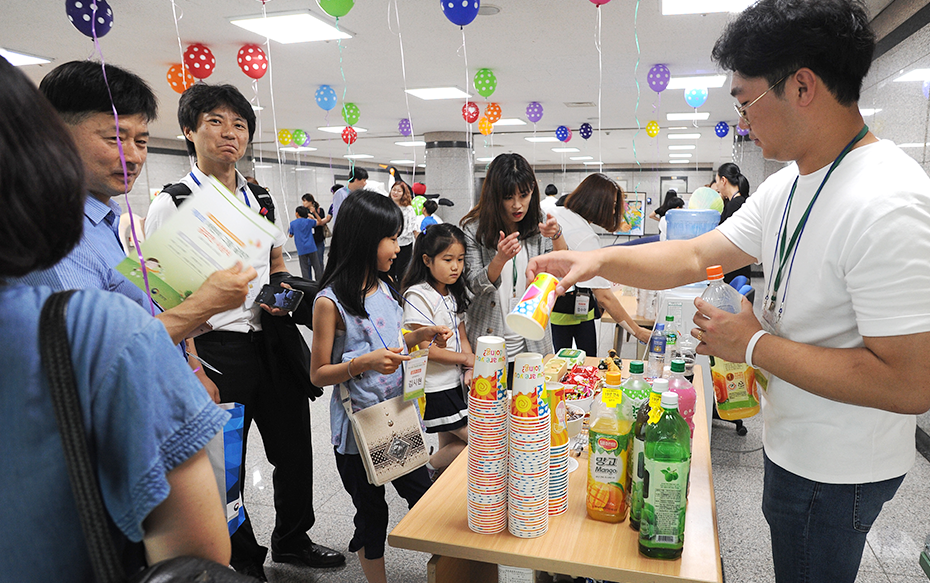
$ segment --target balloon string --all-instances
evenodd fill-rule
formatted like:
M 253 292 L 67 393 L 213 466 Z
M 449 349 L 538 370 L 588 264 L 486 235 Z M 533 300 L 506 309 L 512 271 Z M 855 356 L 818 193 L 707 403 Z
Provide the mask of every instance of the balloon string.
M 402 68 L 402 74 L 404 89 L 404 94 L 407 116 L 410 126 L 409 141 L 415 141 L 415 129 L 409 106 L 409 96 L 407 92 L 407 85 L 404 50 L 398 10 L 396 0 L 392 0 L 388 5 L 388 18 L 389 30 L 393 31 L 391 25 L 391 6 L 393 6 L 397 29 L 396 33 L 399 43 Z M 412 146 L 414 161 L 413 169 L 411 173 L 411 185 L 415 180 L 417 167 L 416 162 L 416 149 Z
M 182 86 L 186 89 L 187 87 L 186 78 L 184 74 L 186 70 L 183 57 L 184 53 L 182 45 L 182 42 L 179 31 L 179 21 L 183 16 L 183 11 L 181 12 L 181 16 L 178 16 L 178 9 L 174 0 L 171 0 L 174 20 L 175 25 L 180 57 Z
M 257 133 L 259 137 L 259 141 L 261 140 L 262 132 L 262 125 L 261 106 L 260 102 L 258 81 L 257 79 L 253 79 L 251 84 L 252 86 L 256 110 L 255 109 L 256 117 Z M 254 152 L 257 151 L 259 164 L 263 162 L 262 151 L 260 148 L 256 148 L 253 143 L 253 172 L 254 170 Z
M 337 41 L 339 56 L 340 73 L 343 81 L 343 86 L 342 109 L 344 120 L 347 116 L 345 101 L 347 93 L 347 84 L 343 64 L 343 48 L 340 37 Z M 348 158 L 349 162 L 349 174 L 350 176 L 354 174 L 355 162 L 354 158 Z M 351 144 L 346 140 L 346 146 L 347 156 L 352 154 Z M 340 32 L 339 25 L 339 17 L 336 17 L 335 22 L 335 27 L 338 33 Z
M 141 251 L 132 211 L 128 195 L 129 191 L 128 172 L 127 163 L 120 133 L 119 118 L 109 83 L 107 78 L 105 61 L 96 31 L 98 6 L 96 2 L 91 2 L 91 8 L 92 12 L 91 29 L 95 52 L 99 55 L 103 78 L 107 91 L 114 118 L 116 141 L 124 179 L 124 197 L 130 220 L 130 231 L 143 274 L 143 278 L 149 303 L 150 313 L 155 316 L 154 302 L 151 297 L 147 271 Z
M 640 102 L 641 90 L 637 75 L 641 56 L 641 51 L 638 36 L 638 30 L 637 26 L 638 20 L 638 12 L 641 0 L 637 0 L 635 5 L 634 16 L 634 39 L 637 51 L 637 59 L 634 68 L 634 77 L 637 93 L 637 97 L 634 112 L 634 117 L 637 126 L 637 130 L 634 134 L 632 141 L 634 160 L 639 170 L 638 181 L 634 187 L 634 192 L 638 192 L 642 179 L 642 165 L 638 158 L 636 147 L 636 138 L 641 131 L 641 124 L 638 115 L 638 110 Z
M 469 149 L 473 150 L 473 145 L 472 124 L 467 120 L 468 114 L 467 115 L 468 110 L 467 105 L 469 104 L 468 87 L 468 80 L 469 74 L 467 56 L 467 51 L 466 38 L 464 26 L 461 26 L 462 38 L 462 44 L 460 48 L 464 59 L 465 69 L 465 75 L 464 92 L 466 93 L 465 102 L 463 106 L 463 121 L 465 122 L 466 132 L 466 141 Z
M 286 177 L 284 173 L 284 164 L 286 160 L 282 158 L 283 154 L 281 150 L 279 141 L 277 140 L 278 128 L 276 118 L 276 112 L 273 73 L 273 60 L 270 42 L 270 38 L 266 37 L 265 48 L 268 65 L 270 100 L 273 128 L 275 138 L 274 141 L 278 166 L 278 172 L 282 195 L 284 202 L 285 208 L 287 208 L 286 181 Z M 262 4 L 262 15 L 263 19 L 267 19 L 266 7 L 264 1 Z
M 599 171 L 603 172 L 602 140 L 601 142 L 602 112 L 602 80 L 603 76 L 602 69 L 602 51 L 601 36 L 602 30 L 601 9 L 601 5 L 597 5 L 596 34 L 595 39 L 595 43 L 598 54 L 599 82 L 598 85 L 598 150 Z

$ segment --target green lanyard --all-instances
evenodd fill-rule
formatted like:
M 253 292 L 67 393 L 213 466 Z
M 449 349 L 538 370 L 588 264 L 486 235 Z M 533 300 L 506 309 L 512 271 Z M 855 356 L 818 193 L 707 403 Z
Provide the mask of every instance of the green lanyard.
M 814 204 L 818 198 L 828 179 L 853 147 L 866 136 L 869 130 L 868 126 L 864 125 L 857 135 L 847 144 L 831 165 L 817 190 L 812 198 L 786 246 L 787 234 L 787 221 L 791 206 L 798 182 L 798 178 L 796 177 L 790 192 L 779 230 L 779 245 L 777 249 L 778 256 L 777 267 L 770 302 L 770 307 L 774 307 L 789 258 L 793 258 L 798 243 Z

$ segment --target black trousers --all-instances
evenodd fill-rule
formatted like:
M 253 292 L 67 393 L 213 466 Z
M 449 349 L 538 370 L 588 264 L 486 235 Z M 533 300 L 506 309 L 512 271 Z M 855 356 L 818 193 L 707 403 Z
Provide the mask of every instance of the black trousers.
M 563 348 L 572 348 L 573 341 L 577 348 L 584 351 L 589 356 L 597 356 L 597 332 L 594 319 L 572 325 L 551 325 L 551 330 L 554 348 L 556 353 Z
M 412 243 L 401 247 L 393 263 L 389 272 L 394 280 L 396 289 L 400 289 L 401 281 L 409 263 L 411 260 L 413 245 Z
M 296 389 L 287 367 L 266 361 L 262 333 L 242 333 L 215 331 L 196 337 L 195 343 L 199 356 L 223 373 L 219 375 L 205 367 L 208 376 L 218 387 L 223 402 L 238 402 L 245 406 L 243 436 L 243 456 L 239 482 L 244 487 L 247 468 L 246 464 L 247 436 L 253 419 L 259 429 L 268 461 L 274 466 L 273 483 L 276 520 L 271 539 L 272 549 L 277 552 L 296 552 L 311 545 L 307 531 L 314 525 L 312 454 L 309 402 L 306 396 Z M 245 521 L 232 536 L 232 564 L 263 564 L 268 549 L 257 543 L 247 512 Z

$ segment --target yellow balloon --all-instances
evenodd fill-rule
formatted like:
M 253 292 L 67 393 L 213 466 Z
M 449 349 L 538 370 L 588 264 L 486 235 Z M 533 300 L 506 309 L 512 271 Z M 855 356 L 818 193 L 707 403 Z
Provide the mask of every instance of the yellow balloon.
M 491 121 L 486 117 L 482 117 L 479 121 L 479 130 L 481 134 L 486 136 L 491 134 L 493 131 L 493 125 Z
M 655 121 L 650 121 L 646 126 L 646 132 L 648 136 L 653 138 L 657 136 L 660 132 L 660 128 L 659 124 Z
M 293 139 L 292 133 L 286 129 L 280 129 L 277 136 L 280 144 L 285 146 L 291 143 Z

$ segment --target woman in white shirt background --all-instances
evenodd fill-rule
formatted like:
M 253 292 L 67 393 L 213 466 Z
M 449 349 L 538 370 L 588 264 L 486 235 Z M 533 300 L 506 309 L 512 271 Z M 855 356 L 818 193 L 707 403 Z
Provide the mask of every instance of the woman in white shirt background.
M 597 334 L 595 320 L 600 317 L 600 311 L 605 310 L 623 327 L 643 342 L 648 342 L 651 332 L 635 323 L 611 290 L 611 283 L 604 278 L 596 277 L 574 287 L 556 301 L 550 321 L 555 350 L 572 347 L 572 343 L 589 355 L 597 354 Z M 597 225 L 609 232 L 616 232 L 623 217 L 624 207 L 624 191 L 612 180 L 600 172 L 587 177 L 566 199 L 563 207 L 557 207 L 553 213 L 562 229 L 562 234 L 569 249 L 575 251 L 590 251 L 601 248 L 599 238 L 591 224 Z

